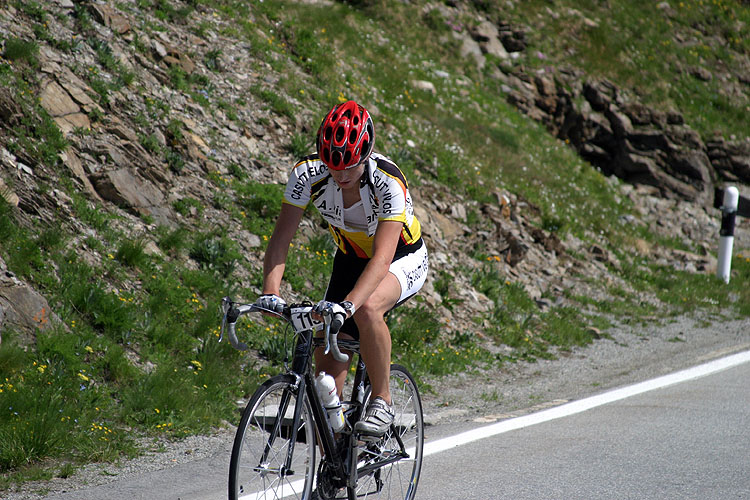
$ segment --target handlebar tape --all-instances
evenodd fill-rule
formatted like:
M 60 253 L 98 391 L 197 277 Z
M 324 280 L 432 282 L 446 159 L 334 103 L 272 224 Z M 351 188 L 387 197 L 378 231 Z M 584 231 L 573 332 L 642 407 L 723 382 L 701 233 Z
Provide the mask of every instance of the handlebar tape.
M 233 347 L 238 350 L 243 351 L 247 350 L 248 348 L 247 344 L 239 341 L 236 335 L 235 327 L 235 323 L 227 323 L 227 332 L 229 340 Z

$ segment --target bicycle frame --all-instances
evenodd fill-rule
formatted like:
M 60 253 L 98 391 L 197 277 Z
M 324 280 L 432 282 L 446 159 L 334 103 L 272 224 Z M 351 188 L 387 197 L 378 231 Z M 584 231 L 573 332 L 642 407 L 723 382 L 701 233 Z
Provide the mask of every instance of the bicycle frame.
M 294 419 L 292 423 L 293 435 L 291 440 L 292 444 L 288 451 L 287 464 L 291 461 L 296 441 L 296 433 L 302 409 L 302 394 L 305 394 L 310 402 L 314 423 L 323 452 L 331 464 L 335 465 L 340 478 L 346 477 L 346 470 L 335 443 L 335 437 L 332 430 L 328 424 L 327 413 L 314 386 L 314 379 L 311 361 L 314 349 L 320 346 L 320 342 L 315 342 L 314 330 L 307 330 L 297 333 L 297 337 L 291 369 L 289 373 L 296 377 L 298 381 Z M 282 415 L 283 411 L 278 412 Z

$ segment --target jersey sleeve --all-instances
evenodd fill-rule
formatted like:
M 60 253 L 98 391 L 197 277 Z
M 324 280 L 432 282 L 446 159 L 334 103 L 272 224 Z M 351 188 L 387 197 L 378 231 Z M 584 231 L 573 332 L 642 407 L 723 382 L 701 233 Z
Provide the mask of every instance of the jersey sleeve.
M 414 214 L 414 209 L 406 180 L 402 172 L 392 163 L 382 158 L 377 162 L 377 167 L 373 172 L 372 179 L 378 201 L 378 221 L 395 221 L 403 223 L 403 227 L 401 241 L 408 246 L 421 238 L 421 226 Z
M 289 176 L 285 190 L 283 202 L 304 209 L 306 208 L 311 198 L 311 181 L 306 162 L 302 161 L 294 167 Z
M 383 221 L 392 221 L 407 222 L 409 209 L 407 185 L 402 173 L 394 167 L 385 169 L 379 168 L 376 172 L 374 177 L 376 186 L 378 186 L 379 208 L 378 220 Z

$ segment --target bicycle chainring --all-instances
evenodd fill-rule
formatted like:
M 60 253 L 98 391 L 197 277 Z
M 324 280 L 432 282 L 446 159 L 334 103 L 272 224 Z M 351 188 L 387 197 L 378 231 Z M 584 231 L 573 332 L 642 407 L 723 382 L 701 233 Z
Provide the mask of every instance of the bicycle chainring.
M 317 491 L 317 499 L 322 500 L 334 500 L 340 497 L 341 489 L 346 486 L 344 481 L 336 477 L 334 472 L 327 461 L 323 460 L 320 464 L 318 471 L 316 493 Z

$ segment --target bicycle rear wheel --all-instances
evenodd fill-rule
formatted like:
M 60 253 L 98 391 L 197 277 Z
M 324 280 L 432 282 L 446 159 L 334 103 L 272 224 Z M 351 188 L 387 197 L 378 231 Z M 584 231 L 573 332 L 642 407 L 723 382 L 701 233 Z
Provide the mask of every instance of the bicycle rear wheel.
M 230 462 L 229 485 L 229 500 L 249 499 L 284 498 L 306 500 L 310 498 L 316 466 L 316 436 L 310 406 L 305 393 L 298 395 L 294 387 L 295 378 L 289 375 L 278 375 L 268 380 L 257 389 L 245 409 L 236 433 Z M 295 408 L 302 404 L 299 423 L 296 427 L 296 439 L 293 427 Z M 292 447 L 291 462 L 286 465 L 290 447 Z
M 414 500 L 421 470 L 424 439 L 424 426 L 422 404 L 416 383 L 406 368 L 397 364 L 392 364 L 390 374 L 390 387 L 392 399 L 392 406 L 395 413 L 394 424 L 382 439 L 364 445 L 360 450 L 358 461 L 359 475 L 355 497 L 365 499 Z

